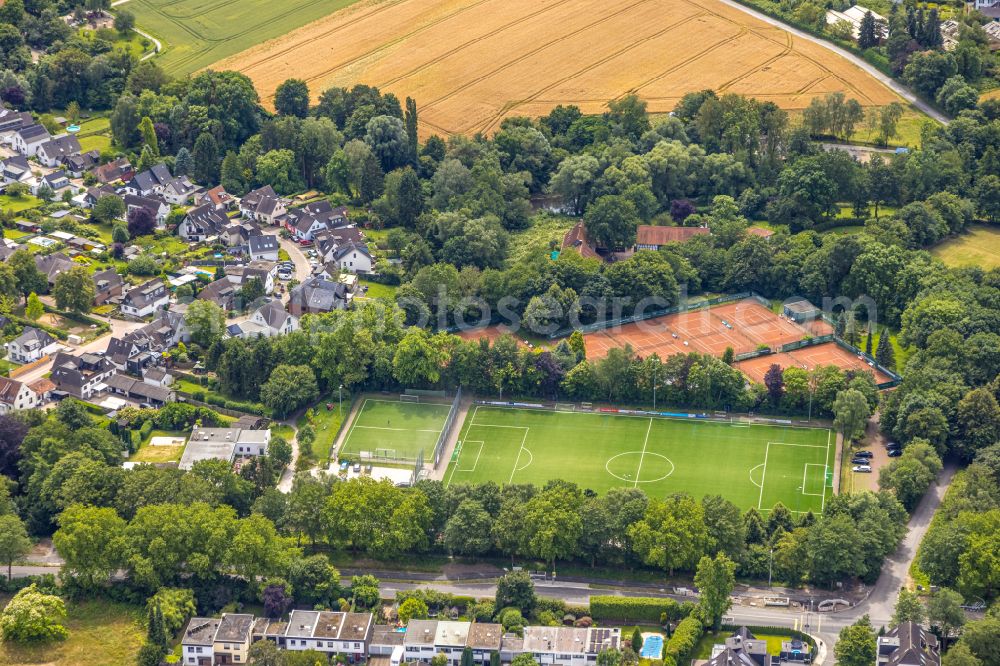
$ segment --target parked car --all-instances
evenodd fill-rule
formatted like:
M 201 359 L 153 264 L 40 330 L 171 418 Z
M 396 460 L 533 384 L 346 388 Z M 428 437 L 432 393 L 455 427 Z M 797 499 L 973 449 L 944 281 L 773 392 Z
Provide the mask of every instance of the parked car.
M 869 451 L 865 450 L 863 451 L 859 451 L 854 453 L 854 457 L 863 458 L 873 458 L 873 453 Z
M 888 457 L 900 457 L 902 454 L 902 450 L 900 449 L 890 449 L 887 453 Z
M 868 465 L 856 465 L 852 467 L 852 472 L 863 473 L 872 473 L 872 468 Z

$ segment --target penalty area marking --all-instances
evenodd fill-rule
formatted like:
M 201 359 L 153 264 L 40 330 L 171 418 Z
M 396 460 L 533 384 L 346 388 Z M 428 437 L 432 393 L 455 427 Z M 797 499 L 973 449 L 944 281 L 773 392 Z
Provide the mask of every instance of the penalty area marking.
M 750 469 L 749 472 L 750 480 L 752 484 L 761 488 L 763 487 L 763 483 L 758 483 L 754 481 L 754 477 L 753 472 L 758 469 L 766 465 L 762 463 Z
M 802 494 L 808 496 L 818 496 L 823 497 L 825 494 L 825 478 L 827 466 L 826 464 L 810 463 L 805 463 L 804 468 L 802 490 Z M 819 493 L 806 492 L 807 484 L 808 469 L 810 466 L 822 468 L 822 479 L 821 486 L 824 490 Z
M 476 471 L 485 442 L 481 440 L 465 440 L 462 445 L 462 450 L 459 457 L 459 462 L 461 462 L 462 458 L 468 447 L 472 445 L 478 444 L 478 448 L 474 463 L 470 468 L 463 469 L 456 466 L 455 471 L 459 472 L 470 473 Z

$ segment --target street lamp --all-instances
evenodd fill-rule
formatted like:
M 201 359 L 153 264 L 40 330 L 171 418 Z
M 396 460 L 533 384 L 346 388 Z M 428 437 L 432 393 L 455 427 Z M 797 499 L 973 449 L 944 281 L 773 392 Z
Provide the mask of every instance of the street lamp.
M 656 398 L 657 382 L 659 365 L 658 358 L 653 370 L 653 403 L 652 405 L 654 412 L 656 408 Z
M 772 580 L 773 558 L 773 548 L 774 547 L 770 548 L 769 567 L 768 584 L 768 588 L 771 589 L 772 585 Z
M 342 396 L 343 384 L 340 384 L 338 390 L 339 399 L 338 408 L 338 419 L 342 421 Z

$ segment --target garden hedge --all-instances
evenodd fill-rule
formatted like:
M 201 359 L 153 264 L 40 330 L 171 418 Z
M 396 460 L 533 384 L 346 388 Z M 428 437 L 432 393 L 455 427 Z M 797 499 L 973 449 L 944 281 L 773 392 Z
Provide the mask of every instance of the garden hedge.
M 664 646 L 663 655 L 664 666 L 676 666 L 687 663 L 704 632 L 704 626 L 701 620 L 692 614 L 678 624 L 673 634 Z
M 665 613 L 666 620 L 676 621 L 686 616 L 690 613 L 689 605 L 680 603 L 672 599 L 664 598 L 602 596 L 591 596 L 590 601 L 590 613 L 595 620 L 628 623 L 648 623 L 659 624 Z

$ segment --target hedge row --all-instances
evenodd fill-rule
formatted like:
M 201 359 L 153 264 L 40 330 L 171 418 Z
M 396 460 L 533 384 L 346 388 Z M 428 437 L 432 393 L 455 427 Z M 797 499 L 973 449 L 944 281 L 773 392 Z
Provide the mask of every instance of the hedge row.
M 664 666 L 675 666 L 686 663 L 690 658 L 693 651 L 702 637 L 704 630 L 704 626 L 701 620 L 694 615 L 690 615 L 679 623 L 671 637 L 664 646 L 663 657 Z
M 676 621 L 689 615 L 693 606 L 689 603 L 680 603 L 672 599 L 663 598 L 602 596 L 591 596 L 590 601 L 590 611 L 594 620 L 620 622 L 659 623 L 664 620 Z
M 733 625 L 723 624 L 720 629 L 727 631 L 735 631 L 741 627 L 745 627 L 752 633 L 756 635 L 787 635 L 801 640 L 809 645 L 815 650 L 817 646 L 814 638 L 805 632 L 785 627 L 752 625 Z
M 272 418 L 272 411 L 260 403 L 253 403 L 230 400 L 223 397 L 215 393 L 209 392 L 202 390 L 196 390 L 189 393 L 182 391 L 178 391 L 179 395 L 186 397 L 195 402 L 222 408 L 228 411 L 233 412 L 237 415 L 244 414 L 250 414 Z

